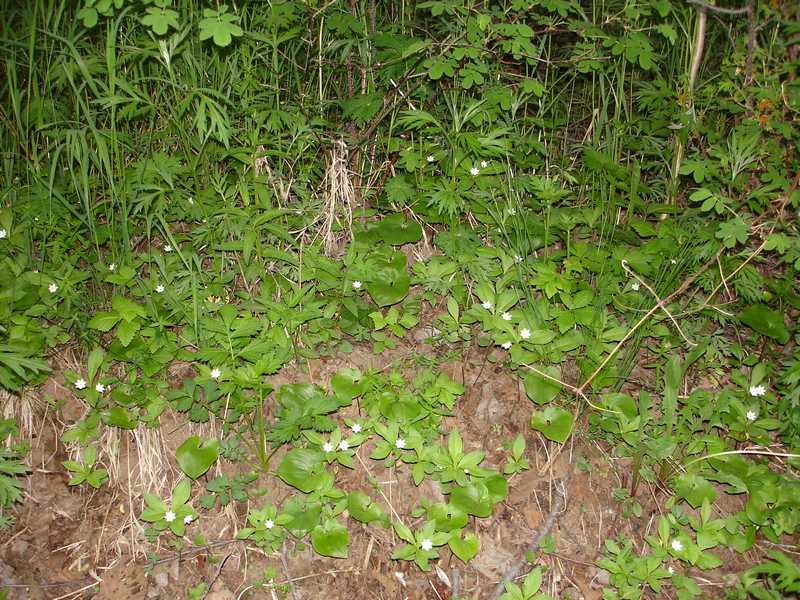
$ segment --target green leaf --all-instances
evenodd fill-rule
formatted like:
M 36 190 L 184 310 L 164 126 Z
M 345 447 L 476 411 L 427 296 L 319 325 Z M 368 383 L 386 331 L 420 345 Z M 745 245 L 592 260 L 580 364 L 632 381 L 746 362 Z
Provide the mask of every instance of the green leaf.
M 460 537 L 459 532 L 453 532 L 448 543 L 451 550 L 462 562 L 467 563 L 479 553 L 480 549 L 480 542 L 477 536 L 471 532 L 466 533 L 463 539 Z
M 213 37 L 213 40 L 216 45 L 222 47 L 228 46 L 231 42 L 233 37 L 239 37 L 244 33 L 237 23 L 239 19 L 237 16 L 227 13 L 228 7 L 224 5 L 217 10 L 209 9 L 204 9 L 203 13 L 204 17 L 199 23 L 200 35 L 200 40 L 203 41 Z
M 183 479 L 174 487 L 172 494 L 172 499 L 173 507 L 176 506 L 185 504 L 191 496 L 191 481 L 187 479 Z
M 89 321 L 88 326 L 93 329 L 96 329 L 103 332 L 107 332 L 111 330 L 121 318 L 120 316 L 114 313 L 106 312 L 99 312 Z
M 219 457 L 219 442 L 216 440 L 207 440 L 203 441 L 197 436 L 191 436 L 184 441 L 176 450 L 176 459 L 180 467 L 185 474 L 192 479 L 196 479 L 205 473 Z
M 555 406 L 549 406 L 542 411 L 533 412 L 531 419 L 531 427 L 536 430 L 541 432 L 547 439 L 563 444 L 567 439 L 572 429 L 573 421 L 573 414 L 565 409 Z
M 375 268 L 366 287 L 367 291 L 378 306 L 383 307 L 398 303 L 407 295 L 410 285 L 410 278 L 405 269 L 406 261 L 405 255 L 395 251 L 390 256 L 377 259 L 374 264 Z
M 350 516 L 359 521 L 365 523 L 370 523 L 374 521 L 380 521 L 383 526 L 388 526 L 389 520 L 387 513 L 367 495 L 359 490 L 351 492 L 348 496 L 348 502 L 347 506 Z
M 161 36 L 167 33 L 168 28 L 179 29 L 179 23 L 178 19 L 179 15 L 176 11 L 164 7 L 160 8 L 153 7 L 149 7 L 145 16 L 141 20 L 142 24 L 150 28 L 156 35 Z
M 562 388 L 561 384 L 531 371 L 526 374 L 523 380 L 525 390 L 528 397 L 537 404 L 545 404 L 554 400 Z M 560 369 L 555 366 L 543 366 L 535 365 L 538 370 L 560 381 L 561 375 Z
M 137 317 L 145 318 L 146 314 L 144 307 L 122 296 L 113 296 L 112 301 L 112 307 L 118 316 L 127 321 L 131 321 Z
M 409 527 L 398 521 L 393 523 L 393 527 L 399 538 L 411 544 L 415 544 L 415 539 L 413 534 Z
M 141 324 L 138 320 L 128 321 L 122 320 L 117 329 L 117 337 L 120 341 L 123 347 L 128 347 L 141 326 Z
M 716 497 L 716 492 L 712 484 L 703 477 L 696 474 L 685 473 L 675 478 L 674 488 L 675 492 L 678 497 L 683 498 L 695 509 L 701 506 L 704 500 L 713 503 Z
M 305 493 L 309 493 L 317 488 L 320 482 L 323 471 L 323 456 L 320 452 L 307 448 L 296 448 L 289 451 L 283 458 L 277 469 L 278 476 L 286 483 Z
M 740 321 L 758 333 L 773 338 L 782 344 L 786 344 L 790 338 L 790 334 L 785 325 L 783 315 L 775 311 L 771 310 L 763 304 L 756 304 L 750 306 L 742 312 L 739 316 Z
M 311 534 L 312 545 L 315 551 L 320 555 L 338 558 L 348 558 L 349 533 L 346 526 L 334 519 L 328 519 L 323 524 L 316 527 Z
M 88 358 L 88 372 L 89 382 L 95 381 L 94 380 L 104 359 L 105 353 L 102 348 L 95 348 L 90 354 Z
M 459 486 L 454 488 L 451 494 L 450 503 L 459 511 L 472 515 L 483 518 L 490 516 L 493 506 L 487 486 L 483 483 L 479 481 L 469 483 L 465 486 Z

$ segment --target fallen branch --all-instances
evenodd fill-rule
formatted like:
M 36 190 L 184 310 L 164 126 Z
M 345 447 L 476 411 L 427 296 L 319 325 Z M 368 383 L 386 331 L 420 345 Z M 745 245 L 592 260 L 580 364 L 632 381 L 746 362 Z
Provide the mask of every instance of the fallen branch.
M 527 563 L 526 556 L 531 553 L 536 553 L 545 537 L 549 534 L 564 509 L 566 502 L 567 487 L 572 477 L 573 469 L 571 465 L 570 469 L 560 482 L 561 492 L 552 504 L 550 511 L 546 519 L 542 522 L 537 531 L 533 541 L 525 550 L 520 558 L 514 562 L 496 586 L 490 600 L 498 600 L 505 590 L 505 584 L 515 579 L 519 576 L 521 570 Z

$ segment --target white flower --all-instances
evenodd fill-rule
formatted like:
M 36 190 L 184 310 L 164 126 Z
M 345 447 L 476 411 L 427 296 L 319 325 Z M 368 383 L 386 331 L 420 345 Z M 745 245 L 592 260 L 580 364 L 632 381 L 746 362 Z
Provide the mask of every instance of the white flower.
M 682 543 L 679 539 L 673 539 L 671 543 L 671 547 L 675 552 L 679 552 L 683 551 L 684 547 Z
M 477 167 L 473 167 L 470 169 L 470 173 L 473 177 L 479 175 L 480 171 Z
M 176 520 L 176 515 L 172 510 L 165 512 L 164 519 L 165 521 L 170 523 Z
M 74 382 L 74 387 L 77 389 L 81 390 L 86 388 L 87 384 L 87 383 L 82 377 Z
M 509 207 L 507 213 L 512 216 L 516 215 L 517 212 L 515 207 Z
M 427 160 L 428 163 L 432 163 L 435 161 L 435 157 L 432 155 L 428 155 L 426 160 Z
M 749 391 L 750 395 L 754 397 L 758 397 L 766 395 L 766 390 L 765 386 L 761 385 L 756 386 L 750 386 Z
M 669 574 L 670 575 L 674 575 L 675 571 L 673 566 L 671 565 L 670 565 L 667 570 Z
M 485 168 L 484 169 L 488 167 L 488 162 L 484 160 L 482 160 L 480 164 L 481 168 Z
M 493 305 L 492 302 L 487 300 L 488 301 L 484 301 L 481 306 L 485 309 L 488 310 L 492 309 Z
M 171 245 L 168 244 L 163 247 L 164 252 L 166 252 L 168 253 L 172 251 L 172 249 Z
M 109 271 L 113 272 L 114 271 L 116 270 L 116 265 L 115 263 L 111 263 L 108 267 Z
M 514 255 L 514 262 L 517 263 L 521 263 L 523 259 L 522 258 L 522 257 L 518 255 Z
M 501 318 L 505 321 L 510 321 L 512 318 L 511 314 L 508 312 L 503 312 L 501 316 Z
M 194 201 L 192 197 L 188 198 L 188 203 L 189 205 L 193 205 L 194 203 Z
M 640 285 L 638 281 L 635 281 L 631 283 L 631 288 L 633 291 L 637 291 L 640 289 Z
M 502 342 L 501 346 L 504 350 L 508 350 L 512 347 L 512 343 L 509 341 L 507 341 L 503 343 Z
M 351 426 L 351 430 L 356 434 L 361 432 L 362 431 L 362 427 L 359 423 L 355 423 Z
M 99 393 L 103 393 L 106 391 L 106 387 L 105 385 L 101 383 L 97 383 L 95 387 L 95 390 Z
M 524 328 L 520 330 L 520 338 L 528 340 L 531 336 L 531 332 L 528 328 Z
M 397 438 L 395 442 L 395 444 L 396 448 L 401 449 L 405 448 L 406 444 L 406 441 L 402 438 Z
M 193 519 L 192 515 L 188 515 L 186 516 L 185 516 L 183 521 L 185 525 L 186 525 L 190 524 L 193 520 Z
M 670 263 L 674 265 L 677 264 L 677 260 L 673 258 L 674 259 L 670 259 Z
M 333 447 L 332 443 L 328 441 L 323 444 L 323 450 L 327 453 L 329 453 L 333 451 Z
M 264 523 L 264 527 L 267 529 L 271 529 L 273 528 L 275 524 L 273 520 L 271 519 L 267 519 Z
M 746 412 L 746 417 L 748 421 L 753 422 L 757 420 L 758 416 L 758 412 L 754 410 L 750 410 Z
M 347 441 L 346 440 L 342 440 L 339 444 L 338 446 L 340 451 L 346 451 L 349 449 L 349 445 Z
M 427 538 L 426 538 L 421 541 L 421 542 L 420 546 L 423 551 L 429 551 L 432 549 L 433 545 L 431 540 Z
M 362 282 L 358 280 L 356 280 L 352 282 L 352 285 L 353 289 L 358 290 L 362 287 Z
M 215 380 L 219 379 L 220 375 L 222 374 L 220 369 L 218 368 L 213 368 L 210 373 L 210 377 Z
M 58 285 L 54 282 L 48 286 L 48 291 L 52 294 L 56 293 L 58 289 Z
M 159 284 L 160 285 L 156 286 L 155 291 L 160 294 L 161 293 L 163 293 L 165 289 L 163 285 Z
M 5 229 L 0 229 L 0 239 L 5 239 L 7 236 L 7 230 Z

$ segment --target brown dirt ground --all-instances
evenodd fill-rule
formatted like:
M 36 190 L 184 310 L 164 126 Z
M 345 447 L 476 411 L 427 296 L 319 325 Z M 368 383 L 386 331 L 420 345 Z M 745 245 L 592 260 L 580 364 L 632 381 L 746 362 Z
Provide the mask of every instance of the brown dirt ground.
M 0 583 L 14 586 L 10 598 L 25 600 L 94 598 L 120 600 L 186 598 L 187 589 L 201 582 L 214 583 L 205 600 L 276 598 L 307 599 L 445 600 L 453 597 L 453 585 L 463 598 L 487 599 L 496 583 L 530 543 L 551 509 L 559 482 L 579 454 L 588 461 L 589 469 L 576 469 L 566 492 L 566 507 L 553 530 L 557 551 L 537 559 L 546 568 L 545 591 L 560 599 L 600 600 L 604 574 L 594 566 L 605 539 L 624 532 L 638 541 L 654 529 L 663 498 L 655 488 L 640 486 L 639 499 L 645 510 L 640 520 L 623 518 L 620 505 L 611 498 L 613 489 L 621 486 L 630 468 L 625 461 L 613 459 L 601 445 L 577 438 L 561 452 L 528 427 L 531 406 L 514 375 L 497 366 L 498 351 L 473 348 L 462 362 L 446 364 L 441 368 L 468 388 L 445 427 L 458 426 L 467 449 L 484 448 L 488 463 L 501 468 L 507 454 L 501 445 L 521 432 L 526 438 L 531 469 L 512 478 L 508 499 L 489 517 L 472 524 L 483 545 L 480 554 L 466 567 L 444 548 L 436 569 L 425 574 L 411 564 L 388 559 L 398 542 L 391 531 L 350 521 L 350 559 L 341 560 L 319 557 L 298 540 L 287 541 L 283 552 L 270 555 L 232 539 L 245 520 L 246 504 L 230 505 L 226 510 L 204 511 L 190 533 L 218 543 L 208 550 L 188 549 L 179 555 L 169 546 L 146 544 L 136 517 L 142 508 L 142 492 L 168 490 L 180 475 L 174 463 L 174 449 L 191 431 L 214 433 L 168 415 L 162 420 L 161 435 L 125 432 L 105 441 L 104 463 L 112 471 L 112 482 L 97 491 L 69 487 L 61 463 L 69 454 L 59 438 L 64 429 L 81 418 L 83 411 L 57 374 L 47 381 L 31 404 L 38 430 L 32 431 L 25 502 L 14 510 L 17 521 L 12 530 L 0 531 Z M 415 350 L 432 356 L 437 351 L 429 344 L 404 346 L 377 357 L 364 347 L 348 355 L 310 361 L 302 368 L 285 368 L 273 382 L 310 381 L 324 385 L 341 367 L 398 366 Z M 422 497 L 435 498 L 442 495 L 428 480 L 418 489 L 402 469 L 389 472 L 373 461 L 365 461 L 394 509 L 406 516 Z M 278 502 L 291 492 L 275 477 L 262 477 L 258 484 L 267 493 L 251 503 Z M 364 468 L 338 473 L 337 486 L 371 491 Z M 257 586 L 266 568 L 274 569 L 278 582 L 291 581 L 291 590 Z M 253 469 L 256 461 L 223 462 L 227 475 Z M 176 386 L 191 372 L 183 364 L 170 370 Z M 147 554 L 157 556 L 162 562 L 146 573 Z M 160 458 L 145 458 L 145 450 L 159 447 Z M 153 463 L 148 471 L 139 469 L 147 459 Z

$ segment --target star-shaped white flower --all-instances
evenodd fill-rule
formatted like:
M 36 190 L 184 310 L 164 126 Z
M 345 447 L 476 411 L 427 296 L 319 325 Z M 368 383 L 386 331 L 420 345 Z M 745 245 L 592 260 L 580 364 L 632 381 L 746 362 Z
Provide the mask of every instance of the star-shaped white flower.
M 401 449 L 405 448 L 406 444 L 406 441 L 402 438 L 397 438 L 395 442 L 395 444 L 396 448 Z
M 271 529 L 273 528 L 275 524 L 273 520 L 271 519 L 267 519 L 264 523 L 265 528 L 267 529 Z
M 95 387 L 95 390 L 99 393 L 104 393 L 106 390 L 106 386 L 102 383 L 97 383 Z
M 473 167 L 470 169 L 470 173 L 473 177 L 479 175 L 480 171 L 477 167 Z
M 339 443 L 338 447 L 340 451 L 347 451 L 349 448 L 349 444 L 347 440 L 343 440 Z
M 517 263 L 521 263 L 523 259 L 522 258 L 520 255 L 514 255 L 514 262 Z
M 426 538 L 421 541 L 420 546 L 423 551 L 429 551 L 432 549 L 433 545 L 431 540 L 427 538 Z
M 481 306 L 485 309 L 487 310 L 491 310 L 493 306 L 493 304 L 492 302 L 487 300 L 488 301 L 484 301 Z
M 193 519 L 192 515 L 186 515 L 183 521 L 185 525 L 191 524 L 190 523 L 194 520 Z
M 670 258 L 670 263 L 673 265 L 677 264 L 677 260 L 673 258 L 671 260 Z
M 172 249 L 171 245 L 168 244 L 163 247 L 164 252 L 166 252 L 168 253 L 172 251 Z
M 328 441 L 323 444 L 323 450 L 327 453 L 329 453 L 333 451 L 333 445 L 332 443 Z
M 637 291 L 640 289 L 640 285 L 638 281 L 635 281 L 631 283 L 631 288 L 633 291 Z
M 512 346 L 512 342 L 508 341 L 505 342 L 501 344 L 501 346 L 504 350 L 509 350 Z
M 215 380 L 219 379 L 222 373 L 220 369 L 218 368 L 213 368 L 210 373 L 210 377 Z
M 194 201 L 192 197 L 189 197 L 188 200 L 188 204 L 190 205 L 194 205 Z
M 159 284 L 160 285 L 156 286 L 155 291 L 160 294 L 164 292 L 165 291 L 165 287 L 163 285 Z
M 505 321 L 510 321 L 512 318 L 511 314 L 508 312 L 503 312 L 501 316 L 501 318 Z
M 509 215 L 514 216 L 517 214 L 516 208 L 514 207 L 510 207 L 507 212 L 508 212 Z
M 74 387 L 79 390 L 82 390 L 86 388 L 87 384 L 87 382 L 82 378 L 78 378 L 74 383 Z
M 531 332 L 528 328 L 524 328 L 520 330 L 520 336 L 521 338 L 526 340 L 530 338 L 531 336 Z
M 761 385 L 757 385 L 755 386 L 750 386 L 749 391 L 750 395 L 754 397 L 758 397 L 766 395 L 766 390 L 765 386 Z
M 435 162 L 435 157 L 432 155 L 428 155 L 426 159 L 428 163 L 432 163 Z
M 164 520 L 169 523 L 173 522 L 176 518 L 176 514 L 171 510 L 166 512 L 164 516 Z
M 358 290 L 362 287 L 362 282 L 358 280 L 356 280 L 352 282 L 352 285 L 353 289 Z
M 679 552 L 683 551 L 684 547 L 682 542 L 678 539 L 673 539 L 671 543 L 671 547 L 675 552 Z
M 669 574 L 670 575 L 674 575 L 675 571 L 673 566 L 671 565 L 670 565 L 667 570 Z
M 4 239 L 6 238 L 8 234 L 6 229 L 0 229 L 0 239 Z
M 484 160 L 482 160 L 480 164 L 481 168 L 487 168 L 488 166 L 488 162 Z
M 113 272 L 116 270 L 117 266 L 115 263 L 111 263 L 108 267 L 109 271 Z
M 351 426 L 351 430 L 356 434 L 361 432 L 362 431 L 362 427 L 361 424 L 357 423 L 355 423 Z
M 756 421 L 758 417 L 758 413 L 754 410 L 748 410 L 746 414 L 746 417 L 748 421 L 752 422 Z
M 54 282 L 48 286 L 48 291 L 52 294 L 56 293 L 58 289 L 59 289 L 57 284 Z

